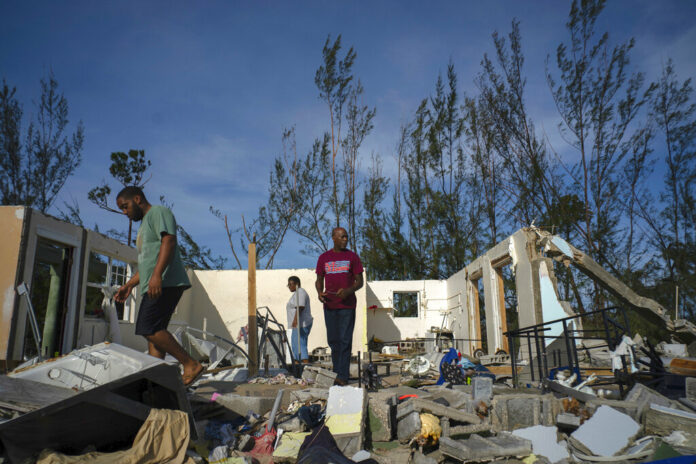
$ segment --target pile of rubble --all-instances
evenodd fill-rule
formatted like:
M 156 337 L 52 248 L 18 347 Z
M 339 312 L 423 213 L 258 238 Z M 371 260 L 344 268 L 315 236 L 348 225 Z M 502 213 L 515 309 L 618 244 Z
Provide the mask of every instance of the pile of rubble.
M 379 376 L 379 364 L 365 363 L 354 385 L 334 387 L 335 373 L 315 365 L 306 366 L 298 379 L 287 372 L 272 372 L 249 379 L 247 370 L 234 365 L 206 375 L 188 390 L 182 384 L 178 366 L 115 344 L 106 343 L 79 350 L 63 357 L 20 368 L 0 379 L 0 440 L 4 457 L 0 462 L 53 464 L 80 463 L 271 463 L 399 463 L 486 462 L 518 459 L 526 463 L 650 461 L 681 455 L 696 454 L 696 376 L 683 376 L 685 388 L 672 399 L 637 381 L 623 392 L 610 386 L 593 386 L 592 377 L 582 385 L 569 372 L 557 371 L 555 379 L 513 389 L 507 375 L 494 375 L 478 363 L 462 358 L 450 363 L 447 353 L 435 353 L 421 357 L 390 361 L 394 375 Z M 220 376 L 221 370 L 236 371 L 232 376 Z M 453 378 L 451 369 L 460 370 Z

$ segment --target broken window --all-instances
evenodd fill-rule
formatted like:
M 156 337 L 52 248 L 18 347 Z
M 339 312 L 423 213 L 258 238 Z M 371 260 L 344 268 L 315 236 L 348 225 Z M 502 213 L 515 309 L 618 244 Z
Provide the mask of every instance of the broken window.
M 69 271 L 73 248 L 40 237 L 37 242 L 33 273 L 30 288 L 30 297 L 42 335 L 41 351 L 44 356 L 53 356 L 59 352 L 65 323 L 67 291 L 69 279 Z M 24 359 L 29 359 L 38 355 L 31 330 L 27 324 L 25 333 L 24 350 Z
M 129 264 L 111 257 L 93 252 L 91 252 L 89 262 L 85 306 L 85 316 L 90 317 L 104 317 L 103 313 L 102 304 L 104 300 L 104 294 L 103 289 L 107 288 L 114 291 L 127 282 L 131 275 L 131 270 Z M 114 301 L 119 320 L 130 320 L 134 303 L 134 299 L 131 295 L 125 303 L 119 303 Z
M 418 292 L 394 292 L 393 297 L 394 317 L 418 317 Z

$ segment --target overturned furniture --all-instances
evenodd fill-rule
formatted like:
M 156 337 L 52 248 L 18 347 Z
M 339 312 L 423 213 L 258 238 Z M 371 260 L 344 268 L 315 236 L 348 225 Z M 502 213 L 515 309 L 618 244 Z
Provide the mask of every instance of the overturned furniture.
M 0 440 L 11 462 L 21 462 L 46 448 L 71 454 L 82 452 L 90 444 L 101 450 L 111 450 L 129 446 L 153 408 L 182 410 L 188 414 L 192 437 L 197 436 L 189 404 L 178 367 L 118 345 L 101 344 L 96 346 L 77 351 L 75 356 L 71 355 L 35 365 L 8 376 L 0 377 L 0 409 L 12 411 L 16 417 L 0 424 Z

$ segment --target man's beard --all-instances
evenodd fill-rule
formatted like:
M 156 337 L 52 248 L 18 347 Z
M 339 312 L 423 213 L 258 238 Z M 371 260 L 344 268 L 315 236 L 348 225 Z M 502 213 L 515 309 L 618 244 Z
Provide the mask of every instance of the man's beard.
M 135 204 L 133 206 L 134 212 L 132 220 L 136 222 L 141 221 L 144 216 L 143 210 L 139 205 Z

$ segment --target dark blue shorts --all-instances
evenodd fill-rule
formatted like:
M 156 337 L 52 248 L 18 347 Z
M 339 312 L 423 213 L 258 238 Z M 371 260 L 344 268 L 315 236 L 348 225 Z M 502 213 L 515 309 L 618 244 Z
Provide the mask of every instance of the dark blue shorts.
M 187 287 L 163 287 L 161 295 L 157 298 L 153 299 L 146 293 L 144 294 L 140 305 L 136 322 L 135 334 L 145 336 L 151 335 L 161 330 L 166 330 L 172 315 L 183 293 Z

